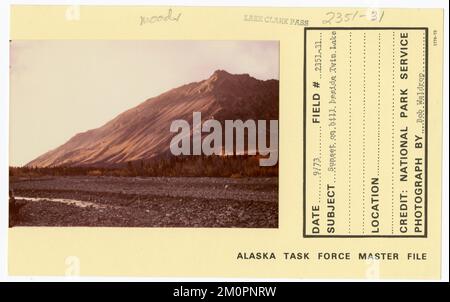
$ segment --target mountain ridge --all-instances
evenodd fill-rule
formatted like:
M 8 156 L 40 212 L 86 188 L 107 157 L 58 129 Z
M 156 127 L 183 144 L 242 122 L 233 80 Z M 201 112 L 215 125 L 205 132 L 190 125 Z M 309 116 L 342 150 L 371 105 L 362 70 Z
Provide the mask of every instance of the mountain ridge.
M 157 96 L 149 98 L 138 105 L 121 113 L 100 127 L 76 134 L 65 143 L 58 147 L 43 154 L 25 165 L 29 167 L 78 166 L 98 166 L 105 167 L 124 164 L 130 161 L 149 160 L 168 153 L 170 142 L 173 135 L 169 130 L 172 121 L 178 119 L 191 120 L 193 111 L 201 112 L 203 119 L 213 118 L 220 121 L 228 119 L 267 119 L 278 119 L 278 109 L 279 81 L 274 79 L 266 80 L 259 80 L 247 74 L 231 74 L 224 70 L 217 70 L 208 78 L 201 81 L 189 83 L 169 90 Z

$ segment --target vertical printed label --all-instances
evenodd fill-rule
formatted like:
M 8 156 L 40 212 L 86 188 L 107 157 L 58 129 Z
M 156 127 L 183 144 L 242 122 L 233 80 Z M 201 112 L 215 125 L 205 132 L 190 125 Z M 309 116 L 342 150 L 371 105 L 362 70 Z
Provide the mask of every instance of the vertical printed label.
M 306 28 L 305 34 L 304 91 L 304 236 L 345 237 L 425 237 L 427 233 L 426 169 L 427 165 L 427 28 Z

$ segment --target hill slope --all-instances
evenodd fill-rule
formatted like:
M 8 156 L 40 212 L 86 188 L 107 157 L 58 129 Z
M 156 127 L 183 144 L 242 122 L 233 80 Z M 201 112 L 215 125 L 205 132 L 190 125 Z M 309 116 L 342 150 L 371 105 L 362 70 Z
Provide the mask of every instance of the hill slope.
M 168 91 L 156 97 L 150 98 L 139 105 L 122 113 L 101 127 L 77 134 L 63 145 L 40 156 L 26 165 L 30 167 L 71 166 L 101 166 L 106 167 L 124 164 L 130 161 L 149 160 L 168 153 L 171 139 L 175 134 L 169 131 L 172 120 L 183 119 L 192 122 L 192 115 L 193 111 L 202 112 L 202 121 L 212 118 L 221 121 L 228 119 L 255 119 L 278 119 L 278 109 L 279 85 L 278 80 L 261 81 L 246 74 L 234 75 L 222 70 L 217 70 L 206 80 L 188 84 Z

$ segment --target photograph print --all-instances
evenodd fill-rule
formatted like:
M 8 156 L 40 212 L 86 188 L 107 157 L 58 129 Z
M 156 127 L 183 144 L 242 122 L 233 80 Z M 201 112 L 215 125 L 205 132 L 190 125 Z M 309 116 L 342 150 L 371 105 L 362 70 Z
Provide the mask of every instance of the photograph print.
M 11 40 L 10 45 L 10 92 L 9 227 L 45 226 L 60 227 L 135 227 L 278 228 L 279 62 L 279 41 L 176 41 L 30 40 Z

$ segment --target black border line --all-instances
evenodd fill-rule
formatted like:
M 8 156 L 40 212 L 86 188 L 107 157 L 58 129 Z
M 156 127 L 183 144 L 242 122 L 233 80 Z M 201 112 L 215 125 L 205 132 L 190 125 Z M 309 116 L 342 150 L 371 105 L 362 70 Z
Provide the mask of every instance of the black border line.
M 303 237 L 307 239 L 306 228 L 306 131 L 306 107 L 307 109 L 306 102 L 307 99 L 306 94 L 306 88 L 307 80 L 306 82 L 307 64 L 306 66 L 307 61 L 306 57 L 307 49 L 307 29 L 305 26 L 304 33 L 304 51 L 303 74 L 303 143 L 303 200 Z
M 428 70 L 429 48 L 428 50 L 429 44 L 429 29 L 425 27 L 425 44 L 426 42 L 425 49 L 425 212 L 425 226 L 424 237 L 428 237 L 428 82 L 429 74 Z
M 429 72 L 428 74 L 429 44 L 428 27 L 304 27 L 304 46 L 303 79 L 303 238 L 428 238 L 428 80 Z M 424 158 L 425 162 L 425 197 L 424 214 L 425 216 L 424 235 L 314 235 L 306 234 L 306 132 L 306 103 L 307 99 L 306 95 L 306 81 L 307 68 L 306 64 L 307 60 L 306 56 L 307 52 L 307 34 L 308 30 L 423 30 L 425 33 L 425 111 L 425 154 Z

